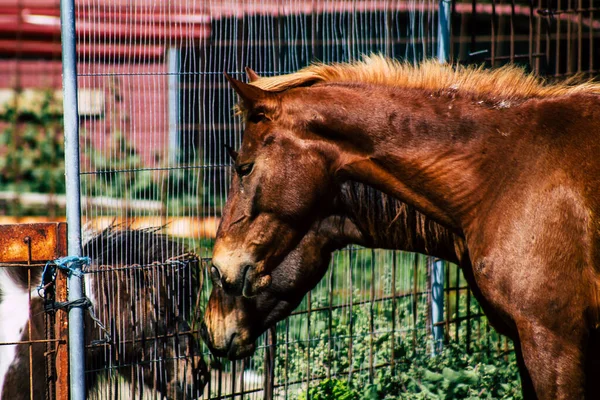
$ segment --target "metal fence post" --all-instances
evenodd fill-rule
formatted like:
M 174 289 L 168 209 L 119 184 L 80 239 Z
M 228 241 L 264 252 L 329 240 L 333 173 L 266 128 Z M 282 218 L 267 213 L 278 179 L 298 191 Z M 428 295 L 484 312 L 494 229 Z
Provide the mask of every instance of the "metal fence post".
M 179 50 L 173 47 L 168 49 L 167 54 L 168 74 L 168 108 L 169 130 L 169 160 L 172 166 L 177 166 L 180 161 L 180 129 L 179 122 L 180 114 L 179 79 Z
M 449 62 L 450 57 L 450 44 L 451 4 L 451 0 L 440 0 L 438 6 L 438 60 L 443 63 Z
M 433 354 L 442 349 L 444 334 L 443 320 L 444 310 L 444 261 L 437 259 L 429 258 L 428 263 L 431 269 L 431 316 L 433 340 L 432 353 Z
M 79 125 L 77 91 L 77 62 L 74 0 L 61 0 L 61 19 L 63 90 L 63 101 L 65 148 L 65 170 L 67 207 L 66 211 L 68 227 L 67 233 L 68 241 L 68 256 L 81 256 L 80 184 L 79 157 Z M 84 400 L 86 394 L 85 385 L 84 308 L 74 307 L 69 310 L 69 352 L 70 398 L 74 400 Z M 68 280 L 68 301 L 80 299 L 83 295 L 81 275 L 70 273 Z
M 432 331 L 434 342 L 432 352 L 434 354 L 441 349 L 443 343 L 444 329 L 442 324 L 444 312 L 444 262 L 440 260 L 429 259 L 428 263 L 430 264 L 431 272 L 431 295 L 432 299 L 431 306 L 431 317 Z M 439 62 L 444 63 L 448 62 L 450 55 L 450 12 L 451 0 L 440 0 L 438 4 L 438 58 Z

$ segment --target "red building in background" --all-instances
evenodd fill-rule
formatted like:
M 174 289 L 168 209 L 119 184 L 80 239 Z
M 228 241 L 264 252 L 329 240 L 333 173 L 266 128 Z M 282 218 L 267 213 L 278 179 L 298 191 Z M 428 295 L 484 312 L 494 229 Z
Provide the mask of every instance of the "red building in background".
M 98 2 L 76 1 L 76 12 L 78 67 L 80 94 L 79 104 L 83 137 L 100 150 L 110 144 L 110 135 L 117 131 L 125 135 L 147 163 L 155 164 L 155 158 L 164 155 L 168 140 L 169 124 L 168 106 L 169 49 L 179 47 L 182 41 L 200 42 L 210 34 L 209 17 L 202 6 L 193 7 L 183 1 L 180 8 L 172 2 L 164 6 L 153 4 L 132 6 L 129 1 L 108 1 Z M 53 91 L 59 97 L 62 84 L 59 0 L 0 0 L 0 102 L 12 102 L 14 92 L 21 93 L 20 107 L 28 108 L 27 102 L 38 96 L 40 92 Z M 152 80 L 146 79 L 149 74 L 157 77 Z

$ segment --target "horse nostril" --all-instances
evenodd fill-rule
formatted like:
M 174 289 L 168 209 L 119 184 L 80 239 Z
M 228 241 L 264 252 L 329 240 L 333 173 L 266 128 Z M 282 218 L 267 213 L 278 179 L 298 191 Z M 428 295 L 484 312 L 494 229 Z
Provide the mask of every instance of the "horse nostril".
M 244 269 L 242 279 L 242 285 L 244 285 L 248 278 L 248 273 L 253 266 L 254 265 L 248 264 L 244 266 Z

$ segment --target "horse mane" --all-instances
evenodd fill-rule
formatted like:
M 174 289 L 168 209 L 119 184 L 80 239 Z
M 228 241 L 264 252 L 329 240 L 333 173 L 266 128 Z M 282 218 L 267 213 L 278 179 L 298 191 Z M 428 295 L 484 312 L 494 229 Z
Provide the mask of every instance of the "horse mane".
M 131 229 L 117 225 L 112 225 L 90 239 L 83 247 L 83 254 L 91 258 L 94 265 L 139 265 L 143 266 L 158 262 L 163 264 L 169 257 L 180 255 L 188 252 L 185 246 L 158 232 L 161 228 Z
M 353 221 L 361 230 L 366 229 L 373 240 L 372 245 L 377 247 L 404 248 L 408 246 L 421 248 L 428 252 L 434 251 L 433 245 L 438 249 L 447 252 L 454 248 L 462 237 L 451 230 L 437 223 L 421 213 L 414 207 L 381 192 L 367 185 L 353 181 L 349 181 L 341 185 L 338 201 L 346 213 L 345 217 Z M 452 256 L 451 252 L 446 254 Z
M 584 81 L 580 75 L 560 82 L 550 83 L 539 77 L 525 72 L 522 68 L 514 65 L 508 65 L 495 69 L 485 69 L 481 66 L 467 66 L 443 64 L 433 60 L 427 60 L 417 65 L 392 59 L 379 55 L 369 55 L 359 61 L 329 64 L 315 63 L 294 73 L 271 77 L 262 77 L 251 84 L 265 90 L 277 92 L 301 86 L 309 86 L 320 83 L 366 83 L 436 91 L 468 94 L 479 100 L 498 102 L 536 98 L 565 96 L 579 93 L 600 94 L 600 83 L 589 79 Z

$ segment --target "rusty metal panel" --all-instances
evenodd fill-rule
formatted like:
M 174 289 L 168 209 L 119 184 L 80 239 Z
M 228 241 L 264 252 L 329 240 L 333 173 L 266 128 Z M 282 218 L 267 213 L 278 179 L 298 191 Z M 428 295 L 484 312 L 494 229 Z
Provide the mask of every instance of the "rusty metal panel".
M 68 343 L 68 316 L 67 312 L 62 311 L 56 314 L 55 329 L 55 337 L 60 340 L 56 345 L 55 372 L 56 370 L 55 396 L 55 400 L 69 400 L 69 366 Z M 67 301 L 67 276 L 66 272 L 61 270 L 57 273 L 56 284 L 56 299 L 59 303 Z M 66 228 L 64 236 L 66 244 Z
M 21 263 L 46 261 L 55 259 L 66 254 L 66 237 L 61 239 L 61 235 L 66 231 L 66 223 L 41 223 L 37 224 L 0 225 L 0 263 Z
M 69 366 L 68 343 L 68 313 L 64 311 L 57 313 L 55 323 L 55 331 L 54 329 L 55 338 L 60 340 L 56 345 L 55 372 L 56 370 L 55 395 L 55 400 L 69 400 Z M 58 223 L 56 227 L 57 237 L 55 252 L 56 258 L 67 255 L 67 225 L 64 223 Z M 67 273 L 63 270 L 59 270 L 57 274 L 55 285 L 55 297 L 58 302 L 67 302 Z

